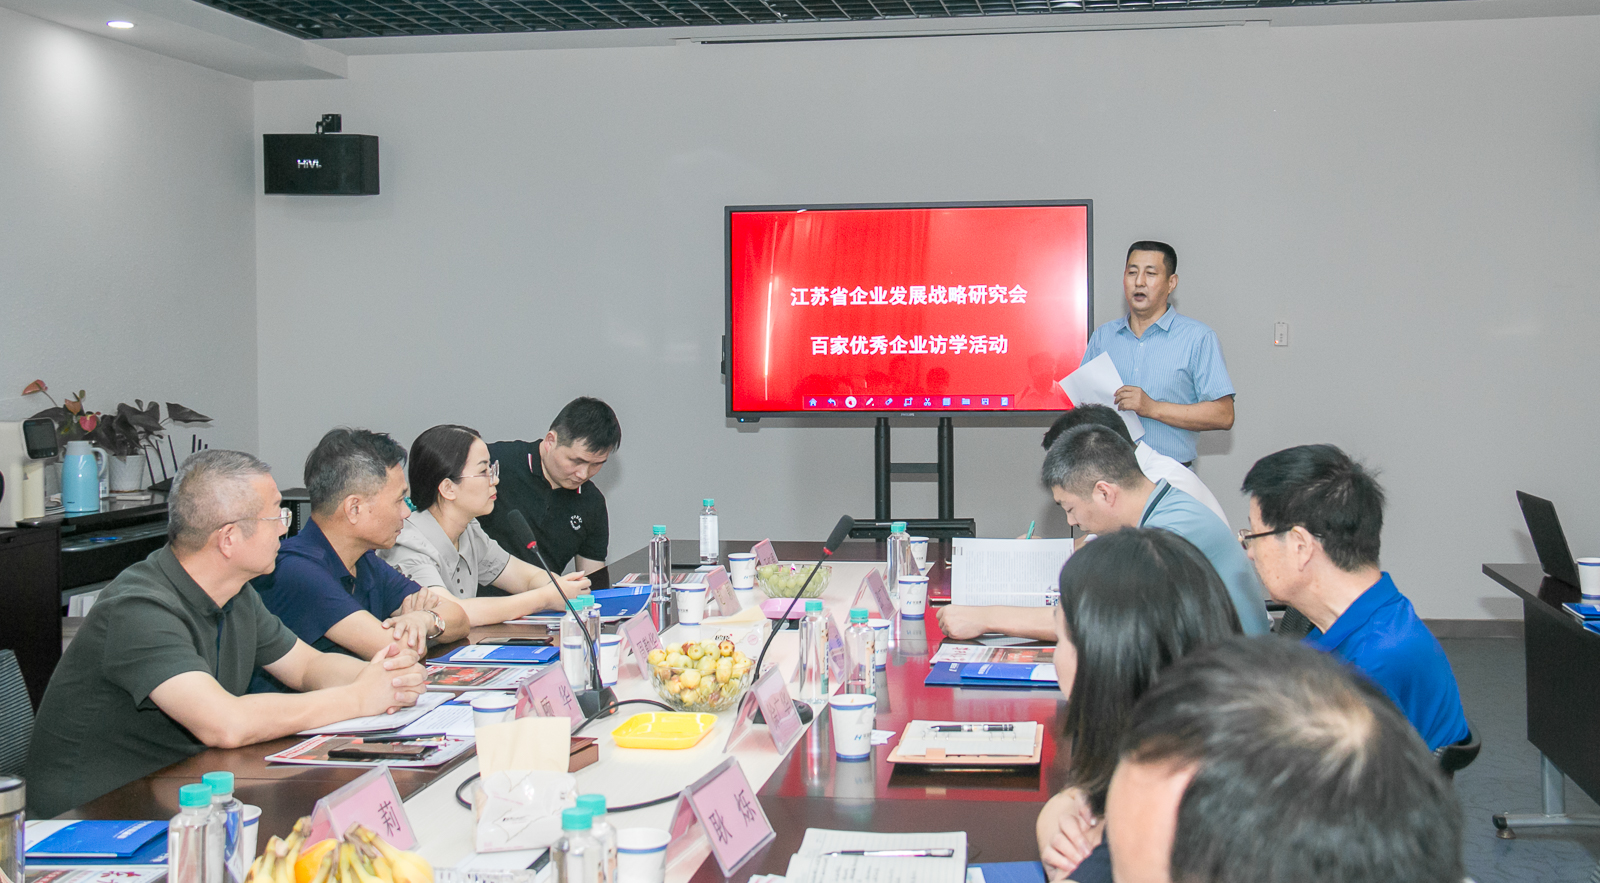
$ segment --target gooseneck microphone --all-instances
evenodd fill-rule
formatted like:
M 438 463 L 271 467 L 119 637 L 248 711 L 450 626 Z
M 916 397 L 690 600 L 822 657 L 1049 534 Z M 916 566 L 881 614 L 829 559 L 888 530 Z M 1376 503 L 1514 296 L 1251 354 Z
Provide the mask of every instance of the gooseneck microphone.
M 766 649 L 773 645 L 773 639 L 789 620 L 789 614 L 794 612 L 795 606 L 805 594 L 805 590 L 811 588 L 811 581 L 816 578 L 816 573 L 824 561 L 831 557 L 856 525 L 856 520 L 845 514 L 834 527 L 834 533 L 827 534 L 827 542 L 822 543 L 822 556 L 811 567 L 811 573 L 806 574 L 805 581 L 784 611 L 784 615 L 773 628 L 771 635 L 766 635 L 766 642 L 762 646 L 762 655 L 755 657 L 755 677 L 762 678 L 762 662 L 766 657 Z
M 595 717 L 601 709 L 616 702 L 615 692 L 604 686 L 601 679 L 597 645 L 576 610 L 538 548 L 537 540 L 525 516 L 518 510 L 511 510 L 506 517 L 514 545 L 519 548 L 513 550 L 519 558 L 542 569 L 563 601 L 569 613 L 579 625 L 580 633 L 584 636 L 591 662 L 592 689 L 575 691 L 575 696 L 585 717 Z

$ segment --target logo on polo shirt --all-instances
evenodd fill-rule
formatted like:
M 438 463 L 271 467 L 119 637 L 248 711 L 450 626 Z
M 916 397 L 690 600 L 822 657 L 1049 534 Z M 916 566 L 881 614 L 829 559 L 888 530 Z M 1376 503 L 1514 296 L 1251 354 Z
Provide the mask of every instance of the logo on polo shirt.
M 572 528 L 575 531 L 581 530 L 583 525 L 583 521 L 580 515 L 575 514 L 571 516 L 570 521 Z

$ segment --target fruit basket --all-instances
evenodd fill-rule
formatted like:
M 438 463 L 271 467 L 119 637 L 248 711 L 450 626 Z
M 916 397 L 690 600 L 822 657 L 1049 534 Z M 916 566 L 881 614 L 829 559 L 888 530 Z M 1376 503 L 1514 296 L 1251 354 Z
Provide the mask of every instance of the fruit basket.
M 779 564 L 758 566 L 756 576 L 757 585 L 770 598 L 793 598 L 800 590 L 815 565 Z M 825 563 L 805 591 L 804 598 L 819 598 L 825 590 L 831 577 L 832 566 Z
M 714 713 L 733 708 L 752 681 L 752 661 L 728 639 L 697 642 L 686 642 L 651 651 L 648 660 L 652 683 L 661 699 L 678 711 Z

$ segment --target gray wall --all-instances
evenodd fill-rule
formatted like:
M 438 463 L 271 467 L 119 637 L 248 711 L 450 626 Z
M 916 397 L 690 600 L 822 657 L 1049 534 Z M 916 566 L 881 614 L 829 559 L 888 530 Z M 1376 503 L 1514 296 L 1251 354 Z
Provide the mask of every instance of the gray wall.
M 16 420 L 49 406 L 43 396 L 18 397 L 29 380 L 44 378 L 59 402 L 67 390 L 87 389 L 90 409 L 114 410 L 117 403 L 137 398 L 179 401 L 216 419 L 204 435 L 213 445 L 255 448 L 257 437 L 251 86 L 248 82 L 0 8 L 0 306 L 0 420 Z M 176 434 L 180 456 L 187 454 L 188 430 Z
M 1334 441 L 1381 468 L 1390 494 L 1385 563 L 1426 617 L 1518 616 L 1509 596 L 1479 574 L 1480 562 L 1530 558 L 1511 492 L 1520 487 L 1558 500 L 1577 554 L 1600 553 L 1600 504 L 1592 469 L 1574 465 L 1600 425 L 1588 403 L 1596 367 L 1592 263 L 1600 235 L 1600 18 L 1137 32 L 350 58 L 348 81 L 257 84 L 256 132 L 307 131 L 320 112 L 343 112 L 347 130 L 383 137 L 383 196 L 357 199 L 256 197 L 261 452 L 282 467 L 298 462 L 323 430 L 339 422 L 385 429 L 406 441 L 434 422 L 468 422 L 492 438 L 537 436 L 563 401 L 585 392 L 611 400 L 623 418 L 626 442 L 599 481 L 611 501 L 615 556 L 643 545 L 652 521 L 692 539 L 698 499 L 717 497 L 726 537 L 820 537 L 840 512 L 871 513 L 870 426 L 766 421 L 753 431 L 724 421 L 718 366 L 723 290 L 722 205 L 1086 197 L 1096 200 L 1096 312 L 1101 321 L 1119 314 L 1121 252 L 1133 238 L 1166 238 L 1182 253 L 1179 307 L 1218 329 L 1239 395 L 1237 429 L 1205 440 L 1200 471 L 1241 525 L 1246 511 L 1234 490 L 1255 458 L 1294 443 Z M 1036 484 L 1039 426 L 959 424 L 957 507 L 988 535 L 1018 535 L 1034 517 L 1056 535 L 1065 525 Z M 897 514 L 932 514 L 931 487 L 900 485 Z M 931 429 L 901 430 L 906 457 L 932 456 Z M 1291 347 L 1271 346 L 1274 320 L 1293 323 Z

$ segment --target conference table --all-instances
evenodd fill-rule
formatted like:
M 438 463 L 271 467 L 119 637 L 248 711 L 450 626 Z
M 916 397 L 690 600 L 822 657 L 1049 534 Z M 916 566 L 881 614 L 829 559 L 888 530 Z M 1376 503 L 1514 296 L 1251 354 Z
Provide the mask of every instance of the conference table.
M 888 763 L 891 745 L 875 746 L 869 762 L 836 762 L 827 712 L 821 710 L 786 756 L 779 756 L 760 731 L 746 737 L 733 749 L 777 835 L 775 840 L 742 866 L 733 879 L 742 880 L 753 874 L 782 874 L 808 828 L 888 832 L 967 831 L 970 863 L 1037 860 L 1033 825 L 1041 804 L 1062 786 L 1064 756 L 1056 751 L 1065 704 L 1056 689 L 958 688 L 924 686 L 930 657 L 944 638 L 931 608 L 926 619 L 897 621 L 888 667 L 878 673 L 876 729 L 902 732 L 909 720 L 1036 721 L 1046 728 L 1041 765 L 986 771 L 937 770 Z M 298 743 L 297 736 L 241 748 L 207 750 L 69 811 L 62 818 L 165 819 L 177 813 L 177 788 L 214 769 L 234 772 L 238 798 L 262 809 L 258 842 L 287 834 L 296 819 L 310 813 L 316 800 L 364 772 L 358 768 L 269 765 L 263 757 Z M 731 712 L 723 712 L 714 731 L 697 747 L 685 752 L 628 752 L 608 743 L 608 731 L 630 715 L 627 709 L 582 731 L 601 740 L 601 761 L 577 773 L 581 790 L 606 793 L 614 805 L 685 785 L 722 758 Z M 457 806 L 455 793 L 478 768 L 470 752 L 436 769 L 393 769 L 395 782 L 422 841 L 419 851 L 439 866 L 454 865 L 471 852 L 471 813 Z M 869 563 L 885 560 L 884 542 L 850 540 L 831 557 L 836 577 L 823 596 L 828 609 L 841 620 Z M 668 880 L 724 880 L 703 844 L 669 869 Z M 648 569 L 643 548 L 592 574 L 593 588 L 604 588 L 627 574 Z M 669 828 L 672 803 L 613 816 L 613 825 Z M 797 652 L 794 630 L 779 632 L 766 665 L 788 673 Z M 813 562 L 822 552 L 820 543 L 774 542 L 780 561 Z M 928 554 L 930 586 L 948 586 L 948 545 L 935 541 Z M 652 695 L 630 662 L 624 664 L 618 692 L 623 698 Z M 524 633 L 539 627 L 507 624 L 473 629 L 466 642 Z M 674 549 L 675 570 L 699 563 L 691 548 Z M 752 542 L 723 542 L 722 553 L 749 551 Z M 655 788 L 641 791 L 640 779 L 655 780 Z M 623 759 L 641 754 L 652 756 L 646 761 Z

